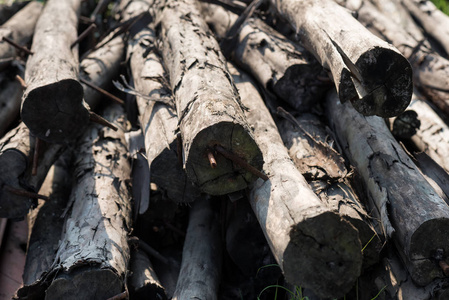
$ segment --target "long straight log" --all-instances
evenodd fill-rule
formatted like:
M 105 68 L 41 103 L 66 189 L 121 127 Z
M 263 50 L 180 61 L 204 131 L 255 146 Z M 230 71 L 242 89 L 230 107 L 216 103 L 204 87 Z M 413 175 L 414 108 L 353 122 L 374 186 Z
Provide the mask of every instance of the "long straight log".
M 329 93 L 326 104 L 326 112 L 342 148 L 360 176 L 366 188 L 368 196 L 368 209 L 381 221 L 384 231 L 395 243 L 407 262 L 407 267 L 414 281 L 420 285 L 426 285 L 436 278 L 445 277 L 442 271 L 434 262 L 434 255 L 440 248 L 444 255 L 444 260 L 449 250 L 449 241 L 444 237 L 449 231 L 449 207 L 437 194 L 421 174 L 418 169 L 392 136 L 383 119 L 376 117 L 365 117 L 359 114 L 351 107 L 340 102 L 337 95 L 333 93 Z
M 0 79 L 0 86 L 2 87 L 0 91 L 0 137 L 2 137 L 7 130 L 10 125 L 18 118 L 20 110 L 21 98 L 23 93 L 23 89 L 20 84 L 15 77 L 15 75 L 22 75 L 22 73 L 18 68 L 17 70 L 13 69 L 8 72 L 2 73 L 6 75 Z
M 360 273 L 362 261 L 361 244 L 356 229 L 337 214 L 331 211 L 313 192 L 304 178 L 292 162 L 278 132 L 275 124 L 250 78 L 228 65 L 230 69 L 242 98 L 243 104 L 250 109 L 246 114 L 248 120 L 254 127 L 255 138 L 263 153 L 265 163 L 263 169 L 265 173 L 269 176 L 269 180 L 258 179 L 251 187 L 249 198 L 252 207 L 273 253 L 286 278 L 290 283 L 312 289 L 322 297 L 336 297 L 344 295 L 351 287 Z
M 251 18 L 244 23 L 236 39 L 236 44 L 231 56 L 238 66 L 251 73 L 263 87 L 283 100 L 298 111 L 307 111 L 320 99 L 324 96 L 326 90 L 325 86 L 330 86 L 328 82 L 323 82 L 323 78 L 327 78 L 327 74 L 315 58 L 307 51 L 270 27 L 261 20 L 256 18 Z M 237 19 L 238 15 L 226 10 L 220 5 L 202 2 L 202 13 L 207 23 L 221 39 L 225 38 L 228 31 Z
M 92 125 L 81 138 L 77 148 L 78 154 L 74 167 L 75 180 L 70 197 L 72 204 L 71 210 L 66 220 L 60 243 L 52 269 L 47 278 L 52 282 L 46 292 L 46 299 L 106 299 L 121 293 L 125 289 L 127 268 L 130 255 L 127 238 L 131 227 L 131 196 L 127 184 L 131 171 L 129 162 L 126 155 L 127 150 L 124 132 L 126 128 L 126 121 L 122 108 L 116 104 L 110 106 L 105 112 L 105 117 L 120 128 L 116 132 L 109 128 L 102 128 L 98 125 Z
M 400 114 L 409 104 L 412 93 L 412 73 L 410 65 L 397 49 L 373 35 L 351 16 L 349 12 L 334 2 L 327 0 L 312 1 L 272 0 L 279 13 L 286 18 L 296 31 L 302 44 L 311 51 L 325 68 L 330 70 L 338 93 L 343 102 L 350 101 L 356 110 L 365 115 L 376 115 L 384 117 L 390 117 Z
M 157 18 L 161 20 L 161 29 L 160 36 L 163 42 L 162 55 L 169 74 L 171 87 L 175 97 L 179 126 L 182 137 L 183 164 L 189 178 L 205 192 L 214 195 L 220 195 L 225 194 L 246 188 L 248 184 L 254 181 L 257 177 L 238 164 L 222 156 L 217 159 L 215 168 L 211 167 L 208 157 L 208 152 L 217 145 L 232 152 L 252 166 L 260 170 L 263 162 L 261 153 L 253 137 L 245 118 L 239 96 L 232 79 L 226 67 L 224 58 L 217 42 L 201 17 L 195 0 L 172 1 L 168 0 Z
M 88 107 L 83 99 L 83 88 L 78 79 L 79 68 L 78 53 L 78 47 L 70 47 L 77 37 L 77 29 L 81 0 L 48 0 L 37 23 L 31 49 L 34 54 L 29 57 L 27 63 L 25 77 L 27 88 L 24 93 L 22 102 L 21 115 L 23 121 L 34 135 L 43 140 L 54 143 L 61 143 L 71 141 L 78 137 L 87 128 L 89 121 L 89 114 Z

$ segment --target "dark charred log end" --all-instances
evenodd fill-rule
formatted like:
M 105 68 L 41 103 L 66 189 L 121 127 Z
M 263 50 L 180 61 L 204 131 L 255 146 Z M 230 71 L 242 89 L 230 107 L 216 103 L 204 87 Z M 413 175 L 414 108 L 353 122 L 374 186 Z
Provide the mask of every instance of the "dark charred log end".
M 412 110 L 406 110 L 395 119 L 393 123 L 392 133 L 396 138 L 403 139 L 408 139 L 415 135 L 417 131 L 421 127 L 421 123 L 416 112 Z
M 89 124 L 89 112 L 83 101 L 83 87 L 78 81 L 71 79 L 66 79 L 58 82 L 32 89 L 24 94 L 21 112 L 21 116 L 23 121 L 34 135 L 41 139 L 51 143 L 62 143 L 72 141 L 82 134 Z
M 100 267 L 88 266 L 78 268 L 67 273 L 63 272 L 59 273 L 56 279 L 54 279 L 46 292 L 46 299 L 71 299 L 75 300 L 82 299 L 103 300 L 115 296 L 123 291 L 123 279 L 118 276 L 113 270 L 107 269 L 100 269 Z
M 361 271 L 362 262 L 361 243 L 356 229 L 349 223 L 333 212 L 327 212 L 305 220 L 299 223 L 296 227 L 292 229 L 290 236 L 291 240 L 284 253 L 283 261 L 286 262 L 283 267 L 284 274 L 287 281 L 292 284 L 311 289 L 317 296 L 325 298 L 335 298 L 344 296 L 353 286 Z
M 440 218 L 427 221 L 420 226 L 411 237 L 408 257 L 410 257 L 412 269 L 409 271 L 414 282 L 421 286 L 425 286 L 437 278 L 442 278 L 446 277 L 434 257 L 437 250 L 442 248 L 443 256 L 443 260 L 448 261 L 449 259 L 449 240 L 446 238 L 449 234 L 449 218 Z
M 192 143 L 186 162 L 186 171 L 189 178 L 204 192 L 213 195 L 223 195 L 245 189 L 247 185 L 255 181 L 258 177 L 219 154 L 215 156 L 217 167 L 211 168 L 207 155 L 207 151 L 212 147 L 219 145 L 226 149 L 231 151 L 236 155 L 258 170 L 262 170 L 263 163 L 263 159 L 261 151 L 248 130 L 239 124 L 228 122 L 220 122 L 201 131 L 195 138 Z M 223 141 L 229 142 L 223 145 Z M 218 140 L 222 141 L 219 144 Z

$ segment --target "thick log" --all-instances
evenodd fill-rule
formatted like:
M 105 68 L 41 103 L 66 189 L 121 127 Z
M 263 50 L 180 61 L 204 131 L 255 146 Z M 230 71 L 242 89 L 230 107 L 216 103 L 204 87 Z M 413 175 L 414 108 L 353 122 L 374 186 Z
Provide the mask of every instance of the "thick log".
M 449 232 L 449 207 L 437 194 L 421 174 L 412 161 L 392 136 L 383 119 L 376 117 L 365 117 L 359 114 L 351 107 L 340 102 L 337 95 L 333 92 L 328 94 L 326 110 L 329 119 L 341 145 L 353 166 L 360 175 L 368 194 L 368 210 L 372 212 L 374 216 L 380 219 L 384 231 L 387 236 L 391 237 L 407 261 L 407 267 L 414 281 L 420 285 L 426 285 L 436 278 L 444 277 L 443 272 L 434 262 L 433 256 L 439 248 L 446 254 L 449 250 L 449 241 L 443 237 Z
M 112 105 L 105 112 L 105 117 L 120 129 L 116 132 L 109 128 L 102 128 L 98 125 L 90 126 L 88 131 L 81 137 L 77 150 L 78 155 L 75 161 L 74 172 L 75 180 L 70 197 L 72 204 L 71 210 L 65 222 L 60 245 L 56 254 L 55 262 L 47 277 L 51 284 L 46 292 L 46 299 L 103 299 L 117 295 L 124 290 L 126 283 L 126 274 L 130 254 L 127 240 L 131 225 L 131 197 L 127 182 L 131 173 L 130 164 L 126 157 L 127 149 L 124 134 L 126 127 L 126 121 L 122 108 L 117 105 Z
M 22 73 L 18 68 L 17 70 L 14 68 L 8 72 L 4 72 L 0 79 L 0 86 L 2 87 L 0 91 L 0 137 L 2 137 L 9 127 L 14 121 L 18 119 L 20 108 L 21 100 L 23 89 L 19 82 L 16 80 L 15 75 L 22 75 Z
M 26 1 L 6 0 L 8 1 L 3 1 L 0 5 L 0 24 L 3 24 L 22 8 L 31 1 L 25 0 Z
M 221 266 L 222 262 L 221 251 L 222 247 L 220 237 L 218 215 L 213 208 L 211 199 L 205 197 L 196 200 L 193 204 L 190 212 L 189 223 L 187 230 L 183 251 L 182 263 L 175 291 L 172 300 L 191 299 L 213 300 L 217 299 L 218 288 L 220 283 Z
M 327 78 L 327 74 L 313 56 L 300 46 L 292 42 L 259 19 L 254 18 L 248 20 L 243 24 L 236 40 L 236 45 L 232 53 L 233 60 L 243 69 L 251 73 L 263 87 L 283 100 L 298 111 L 307 111 L 320 99 L 325 95 L 327 82 L 323 82 L 323 78 Z M 228 31 L 239 16 L 218 5 L 202 2 L 202 13 L 206 21 L 220 39 L 225 38 Z
M 324 297 L 337 297 L 343 295 L 349 290 L 360 273 L 362 261 L 361 244 L 356 229 L 337 214 L 331 211 L 313 192 L 304 178 L 292 162 L 278 132 L 275 124 L 250 78 L 229 65 L 244 105 L 248 107 L 247 118 L 254 128 L 254 134 L 257 142 L 263 153 L 265 163 L 263 169 L 265 173 L 269 176 L 269 180 L 258 179 L 251 187 L 249 198 L 252 207 L 273 253 L 287 280 L 293 284 L 312 289 Z
M 376 115 L 384 117 L 390 117 L 400 114 L 409 104 L 412 93 L 412 71 L 410 65 L 397 49 L 373 35 L 351 16 L 349 12 L 334 2 L 326 0 L 310 1 L 272 0 L 280 14 L 286 18 L 295 29 L 303 45 L 312 52 L 324 67 L 330 70 L 339 95 L 343 102 L 350 101 L 357 111 L 365 115 Z
M 135 35 L 129 42 L 128 53 L 130 57 L 130 65 L 136 90 L 148 98 L 137 96 L 137 103 L 139 111 L 139 121 L 145 137 L 145 149 L 149 167 L 151 180 L 162 190 L 166 193 L 167 197 L 173 201 L 180 203 L 185 202 L 191 202 L 198 196 L 200 192 L 187 177 L 182 165 L 182 154 L 178 152 L 178 146 L 180 142 L 177 137 L 178 119 L 175 111 L 171 106 L 174 102 L 171 90 L 167 85 L 168 81 L 159 55 L 154 51 L 148 51 L 148 47 L 153 47 L 156 40 L 155 31 L 148 26 Z
M 167 1 L 162 12 L 157 16 L 161 21 L 161 29 L 160 36 L 163 42 L 162 56 L 169 73 L 171 87 L 175 97 L 179 126 L 182 137 L 183 164 L 189 178 L 204 192 L 215 195 L 222 195 L 246 188 L 248 184 L 254 181 L 257 177 L 237 164 L 221 155 L 216 162 L 216 167 L 212 168 L 208 159 L 208 152 L 217 145 L 232 152 L 260 171 L 263 162 L 261 153 L 253 138 L 251 130 L 246 121 L 236 88 L 225 64 L 225 59 L 221 53 L 217 42 L 201 17 L 195 1 L 191 0 L 182 1 Z
M 5 37 L 10 39 L 17 44 L 26 47 L 31 41 L 34 32 L 35 26 L 43 7 L 43 3 L 40 1 L 31 1 L 4 24 L 0 28 L 0 70 L 3 70 L 8 64 L 2 62 L 7 62 L 13 60 L 21 51 L 11 45 L 2 39 Z
M 77 32 L 78 18 L 81 0 L 48 0 L 36 25 L 31 51 L 35 53 L 28 58 L 27 63 L 25 77 L 27 88 L 24 93 L 22 102 L 21 115 L 23 121 L 34 135 L 43 140 L 54 143 L 61 143 L 71 141 L 80 136 L 87 127 L 89 122 L 89 110 L 83 99 L 83 87 L 78 81 L 78 74 L 79 66 L 77 45 L 71 49 L 71 44 L 77 39 Z
M 364 260 L 363 267 L 366 268 L 378 262 L 381 248 L 381 241 L 371 222 L 370 217 L 361 203 L 350 183 L 350 175 L 344 163 L 343 157 L 332 146 L 335 142 L 330 136 L 324 125 L 317 116 L 310 114 L 302 114 L 292 119 L 282 119 L 277 124 L 283 141 L 296 166 L 309 183 L 316 194 L 333 210 L 349 222 L 358 230 L 361 243 L 364 248 L 363 255 Z

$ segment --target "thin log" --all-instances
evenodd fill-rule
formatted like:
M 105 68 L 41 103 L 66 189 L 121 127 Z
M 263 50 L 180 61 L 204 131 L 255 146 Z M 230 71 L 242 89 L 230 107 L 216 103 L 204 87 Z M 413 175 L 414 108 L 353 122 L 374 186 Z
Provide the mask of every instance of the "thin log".
M 252 173 L 223 157 L 219 157 L 217 161 L 217 168 L 211 168 L 207 156 L 208 149 L 217 145 L 235 153 L 251 165 L 260 170 L 263 162 L 261 153 L 253 137 L 250 129 L 246 121 L 237 91 L 225 64 L 225 59 L 221 53 L 219 46 L 200 14 L 196 2 L 192 0 L 174 1 L 169 0 L 164 4 L 164 8 L 156 17 L 161 20 L 162 57 L 169 73 L 170 83 L 175 97 L 179 126 L 182 137 L 183 147 L 183 161 L 185 170 L 189 178 L 204 192 L 214 195 L 221 195 L 243 189 L 257 178 Z
M 6 22 L 16 13 L 31 1 L 26 0 L 24 1 L 19 1 L 9 0 L 7 1 L 3 1 L 0 5 L 0 24 L 4 24 Z
M 302 47 L 292 42 L 257 18 L 253 18 L 245 21 L 236 39 L 236 44 L 232 54 L 233 60 L 243 69 L 251 73 L 263 87 L 283 100 L 298 111 L 307 111 L 326 93 L 326 85 L 330 87 L 329 83 L 325 83 L 318 78 L 327 76 L 327 74 L 315 58 Z M 221 39 L 226 37 L 227 33 L 238 16 L 218 5 L 202 2 L 202 13 L 207 23 Z
M 128 263 L 130 255 L 127 238 L 131 227 L 131 197 L 127 182 L 131 173 L 130 165 L 126 155 L 127 151 L 124 133 L 126 122 L 122 108 L 117 105 L 111 105 L 105 112 L 105 117 L 120 129 L 116 131 L 96 125 L 92 125 L 81 138 L 77 150 L 78 155 L 74 167 L 75 180 L 70 197 L 72 205 L 71 210 L 65 223 L 60 243 L 52 269 L 47 278 L 51 283 L 46 292 L 46 299 L 103 299 L 117 295 L 124 290 Z
M 18 119 L 20 111 L 21 98 L 23 93 L 22 88 L 20 84 L 15 78 L 16 75 L 20 75 L 23 73 L 18 69 L 12 69 L 3 76 L 0 76 L 0 84 L 2 87 L 0 90 L 0 136 L 1 138 L 14 121 Z
M 263 170 L 269 176 L 269 180 L 258 179 L 251 187 L 249 196 L 250 202 L 272 251 L 285 276 L 286 280 L 293 284 L 313 289 L 323 297 L 336 297 L 344 295 L 351 287 L 360 273 L 362 261 L 361 244 L 356 229 L 337 214 L 331 211 L 313 192 L 304 178 L 292 162 L 278 132 L 275 124 L 263 102 L 254 84 L 249 77 L 233 68 L 229 65 L 244 105 L 249 108 L 246 114 L 248 120 L 253 127 L 256 141 L 261 148 L 265 161 Z
M 203 197 L 197 200 L 193 203 L 190 213 L 188 228 L 183 250 L 183 254 L 181 267 L 175 291 L 172 300 L 191 299 L 207 299 L 213 300 L 217 299 L 218 289 L 220 282 L 221 267 L 222 261 L 221 244 L 219 230 L 219 221 L 217 213 L 213 208 L 211 199 Z
M 88 108 L 83 99 L 83 88 L 78 79 L 79 72 L 78 47 L 71 49 L 70 45 L 77 39 L 78 16 L 80 11 L 81 0 L 48 0 L 36 25 L 32 48 L 34 54 L 28 58 L 26 67 L 25 80 L 28 86 L 24 93 L 22 102 L 21 115 L 23 121 L 34 135 L 43 140 L 54 143 L 61 143 L 71 141 L 80 136 L 89 124 L 89 115 Z
M 449 241 L 443 237 L 449 229 L 449 207 L 437 194 L 421 174 L 416 166 L 392 136 L 383 119 L 376 117 L 365 117 L 359 114 L 351 107 L 340 102 L 337 95 L 333 93 L 329 93 L 326 104 L 326 112 L 335 133 L 342 148 L 355 168 L 364 184 L 368 195 L 368 210 L 373 213 L 374 217 L 380 219 L 385 234 L 392 239 L 403 254 L 407 263 L 407 267 L 415 283 L 422 285 L 426 285 L 436 278 L 440 278 L 444 276 L 442 272 L 434 262 L 433 255 L 438 249 L 442 249 L 446 256 L 449 250 Z
M 330 70 L 338 93 L 343 102 L 350 101 L 356 110 L 365 115 L 376 115 L 384 117 L 391 117 L 399 114 L 406 109 L 411 99 L 412 93 L 412 71 L 409 63 L 396 48 L 374 36 L 364 27 L 352 17 L 350 13 L 333 1 L 327 0 L 312 1 L 272 0 L 279 13 L 293 26 L 302 44 L 311 51 L 324 67 Z

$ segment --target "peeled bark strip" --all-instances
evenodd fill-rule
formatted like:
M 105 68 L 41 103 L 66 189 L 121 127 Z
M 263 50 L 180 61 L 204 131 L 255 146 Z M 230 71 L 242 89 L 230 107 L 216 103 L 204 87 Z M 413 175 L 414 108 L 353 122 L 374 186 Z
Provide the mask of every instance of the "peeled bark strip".
M 278 128 L 284 143 L 288 150 L 290 156 L 298 169 L 309 183 L 314 191 L 320 198 L 325 203 L 333 210 L 349 222 L 358 230 L 361 243 L 365 248 L 363 252 L 364 262 L 364 268 L 368 267 L 378 262 L 381 245 L 381 241 L 376 232 L 371 224 L 370 216 L 368 215 L 349 182 L 349 176 L 348 171 L 345 166 L 341 154 L 334 150 L 331 145 L 335 142 L 330 138 L 325 126 L 315 115 L 309 114 L 302 114 L 296 118 L 295 124 L 289 120 L 285 119 L 278 122 Z
M 43 7 L 43 3 L 40 1 L 31 1 L 4 24 L 0 27 L 0 70 L 2 70 L 8 65 L 3 63 L 4 62 L 15 58 L 20 53 L 17 49 L 5 41 L 1 40 L 4 36 L 18 44 L 26 47 L 31 40 L 34 32 L 35 26 Z
M 326 92 L 323 81 L 317 78 L 327 76 L 322 67 L 312 55 L 301 47 L 293 43 L 259 19 L 254 18 L 247 21 L 243 24 L 237 39 L 237 44 L 232 54 L 234 61 L 242 68 L 251 73 L 262 86 L 299 111 L 309 110 Z M 220 38 L 224 38 L 227 32 L 238 18 L 238 16 L 218 5 L 202 2 L 202 12 L 206 21 Z
M 78 47 L 71 48 L 71 44 L 77 39 L 78 16 L 80 9 L 81 0 L 48 0 L 36 25 L 32 48 L 34 54 L 29 57 L 26 66 L 25 81 L 28 86 L 23 95 L 21 115 L 23 121 L 34 135 L 43 140 L 54 143 L 60 143 L 72 141 L 80 135 L 87 128 L 89 121 L 89 111 L 83 100 L 83 87 L 78 81 L 79 62 L 78 57 Z
M 331 211 L 313 192 L 304 178 L 293 164 L 278 132 L 275 124 L 263 102 L 256 88 L 247 75 L 239 72 L 228 64 L 244 104 L 250 109 L 246 114 L 248 121 L 254 128 L 255 138 L 263 153 L 265 163 L 263 169 L 270 178 L 266 182 L 259 178 L 251 187 L 249 199 L 252 207 L 273 253 L 285 276 L 286 280 L 293 284 L 312 289 L 322 297 L 336 297 L 344 295 L 353 285 L 360 273 L 362 261 L 361 244 L 356 229 L 337 214 Z
M 329 0 L 310 1 L 272 0 L 280 14 L 286 18 L 295 29 L 303 45 L 316 56 L 323 66 L 331 71 L 337 91 L 342 101 L 350 101 L 357 111 L 365 115 L 376 115 L 384 117 L 391 117 L 399 114 L 406 109 L 410 101 L 412 93 L 412 71 L 407 59 L 402 56 L 397 49 L 374 36 L 356 20 L 343 8 L 334 2 Z
M 449 242 L 444 236 L 449 233 L 449 207 L 436 193 L 391 134 L 383 119 L 376 117 L 365 117 L 359 114 L 349 106 L 341 103 L 335 93 L 329 93 L 326 105 L 327 114 L 342 147 L 345 151 L 351 163 L 360 175 L 366 187 L 369 201 L 369 209 L 375 216 L 379 216 L 386 234 L 391 237 L 407 261 L 407 267 L 414 281 L 420 285 L 428 285 L 433 279 L 444 277 L 443 271 L 434 263 L 434 256 L 438 248 L 443 250 L 445 256 L 449 251 Z
M 93 125 L 81 138 L 74 170 L 75 181 L 70 198 L 73 204 L 65 225 L 60 244 L 51 273 L 46 277 L 52 282 L 46 293 L 46 299 L 106 299 L 121 293 L 125 289 L 127 268 L 130 255 L 127 239 L 131 226 L 131 213 L 130 192 L 127 185 L 131 171 L 129 162 L 126 155 L 127 149 L 124 134 L 126 122 L 122 108 L 117 105 L 112 105 L 105 111 L 105 118 L 114 123 L 119 129 L 116 133 L 111 129 Z
M 258 177 L 221 156 L 218 158 L 216 168 L 211 168 L 207 155 L 208 150 L 218 145 L 234 153 L 260 171 L 263 162 L 262 156 L 244 116 L 238 93 L 225 64 L 225 59 L 221 53 L 219 46 L 201 17 L 194 0 L 173 1 L 169 0 L 165 3 L 164 9 L 158 17 L 161 21 L 161 38 L 163 42 L 163 47 L 162 51 L 164 62 L 169 72 L 170 82 L 175 98 L 180 131 L 182 136 L 184 167 L 189 178 L 205 192 L 214 195 L 221 195 L 244 189 Z
M 166 75 L 159 55 L 154 51 L 148 51 L 148 47 L 153 47 L 156 40 L 154 32 L 149 26 L 135 35 L 133 39 L 129 41 L 130 64 L 135 86 L 138 92 L 152 98 L 148 99 L 136 96 L 140 116 L 139 121 L 145 137 L 145 147 L 150 173 L 151 181 L 157 184 L 158 188 L 164 191 L 169 199 L 178 203 L 191 202 L 198 196 L 200 192 L 187 177 L 180 162 L 181 158 L 177 150 L 179 142 L 177 138 L 178 120 L 176 113 L 168 104 L 175 104 L 172 94 L 167 84 Z
M 20 110 L 21 99 L 23 90 L 19 82 L 16 79 L 14 75 L 23 73 L 18 70 L 11 71 L 9 72 L 4 72 L 5 76 L 0 79 L 0 137 L 2 137 L 5 132 L 12 123 L 18 118 Z
M 222 263 L 221 250 L 220 232 L 218 216 L 212 207 L 212 201 L 207 198 L 200 198 L 193 203 L 190 213 L 189 224 L 187 230 L 183 251 L 182 263 L 175 291 L 172 299 L 177 300 L 190 299 L 213 300 L 217 299 L 218 288 L 220 283 L 221 265 Z

